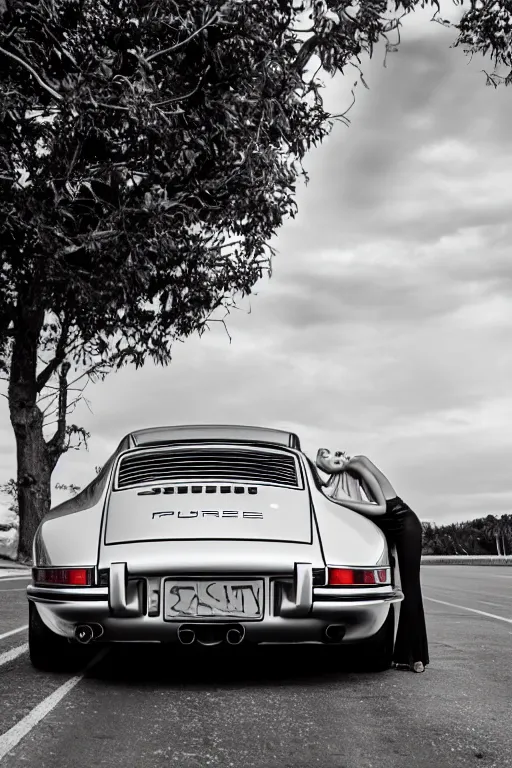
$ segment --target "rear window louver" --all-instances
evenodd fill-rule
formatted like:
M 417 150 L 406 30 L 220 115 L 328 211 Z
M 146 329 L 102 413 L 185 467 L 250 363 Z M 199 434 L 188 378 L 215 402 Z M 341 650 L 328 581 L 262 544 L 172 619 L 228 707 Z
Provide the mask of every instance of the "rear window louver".
M 290 455 L 251 450 L 221 449 L 154 451 L 127 455 L 121 460 L 118 473 L 117 488 L 122 489 L 150 483 L 181 481 L 208 481 L 243 482 L 274 485 L 297 488 L 299 485 L 295 458 Z

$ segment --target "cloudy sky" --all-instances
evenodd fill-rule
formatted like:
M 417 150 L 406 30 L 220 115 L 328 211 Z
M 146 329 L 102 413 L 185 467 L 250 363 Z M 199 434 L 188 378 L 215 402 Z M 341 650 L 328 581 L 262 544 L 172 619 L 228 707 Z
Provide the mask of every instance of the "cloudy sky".
M 512 301 L 512 219 L 512 103 L 510 89 L 485 87 L 484 60 L 469 61 L 460 49 L 450 49 L 455 32 L 429 22 L 431 11 L 405 21 L 400 51 L 389 56 L 384 69 L 382 48 L 363 69 L 370 91 L 359 85 L 349 129 L 339 123 L 323 146 L 308 157 L 309 185 L 300 189 L 298 217 L 284 226 L 274 244 L 278 249 L 272 277 L 227 320 L 232 343 L 219 324 L 204 336 L 176 346 L 173 364 L 165 370 L 148 365 L 141 371 L 126 370 L 87 390 L 93 413 L 83 407 L 74 418 L 92 432 L 89 452 L 72 452 L 60 462 L 54 481 L 85 485 L 121 439 L 131 429 L 162 424 L 217 423 L 256 424 L 296 430 L 307 453 L 314 456 L 319 445 L 368 455 L 386 472 L 397 489 L 422 518 L 441 523 L 512 511 Z M 14 444 L 4 400 L 0 413 L 0 481 L 15 474 Z M 328 84 L 328 105 L 339 113 L 347 107 L 356 70 Z

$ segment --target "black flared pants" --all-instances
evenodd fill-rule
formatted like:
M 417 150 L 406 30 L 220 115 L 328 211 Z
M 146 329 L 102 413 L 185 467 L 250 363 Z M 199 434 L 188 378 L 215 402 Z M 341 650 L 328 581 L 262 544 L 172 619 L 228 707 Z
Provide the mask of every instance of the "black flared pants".
M 401 498 L 397 497 L 388 501 L 385 515 L 375 520 L 385 534 L 390 545 L 396 547 L 401 583 L 404 599 L 400 605 L 400 614 L 393 659 L 395 663 L 408 664 L 420 661 L 426 666 L 429 662 L 428 644 L 420 579 L 420 573 L 422 542 L 422 527 L 417 515 Z

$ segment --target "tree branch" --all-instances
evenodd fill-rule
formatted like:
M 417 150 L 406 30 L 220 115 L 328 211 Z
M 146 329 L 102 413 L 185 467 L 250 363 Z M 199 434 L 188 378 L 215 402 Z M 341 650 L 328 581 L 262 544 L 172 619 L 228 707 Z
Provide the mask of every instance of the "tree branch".
M 60 456 L 64 451 L 64 444 L 66 433 L 67 397 L 68 397 L 67 384 L 67 377 L 71 364 L 67 362 L 62 364 L 59 376 L 59 396 L 58 411 L 57 428 L 52 438 L 47 442 L 48 452 L 53 466 L 55 466 Z
M 68 390 L 71 391 L 71 387 L 83 378 L 87 376 L 91 379 L 98 370 L 105 366 L 108 368 L 112 368 L 115 362 L 115 356 L 113 356 L 112 361 L 108 363 L 103 360 L 95 363 L 91 366 L 87 370 L 83 372 L 69 383 Z M 88 382 L 84 386 L 81 391 L 83 391 Z
M 295 69 L 300 72 L 303 72 L 304 68 L 311 57 L 314 53 L 318 43 L 321 41 L 318 35 L 314 35 L 304 42 L 297 54 L 294 64 Z
M 38 393 L 40 393 L 57 369 L 59 365 L 63 362 L 66 352 L 66 345 L 68 341 L 69 327 L 69 323 L 65 322 L 62 326 L 60 336 L 56 346 L 54 357 L 37 377 L 36 382 L 36 389 Z
M 206 71 L 202 75 L 194 89 L 187 93 L 181 96 L 175 97 L 159 102 L 155 102 L 152 106 L 159 107 L 166 105 L 189 98 L 197 92 L 200 86 L 203 81 L 207 71 L 208 71 L 209 67 L 207 67 Z M 171 114 L 177 114 L 177 112 Z
M 172 52 L 176 50 L 185 45 L 205 29 L 210 26 L 214 23 L 219 19 L 219 14 L 217 11 L 205 24 L 194 32 L 186 39 L 168 48 L 157 51 L 146 58 L 146 62 L 150 62 L 159 56 L 167 54 Z
M 51 400 L 42 411 L 43 419 L 48 419 L 56 413 L 58 408 L 54 408 L 55 400 L 58 399 L 58 395 L 52 393 L 52 398 Z
M 113 105 L 100 102 L 96 103 L 92 102 L 94 106 L 99 106 L 108 109 L 116 110 L 121 111 L 129 111 L 129 107 L 122 106 L 118 105 Z
M 0 47 L 0 53 L 2 53 L 16 61 L 30 72 L 41 86 L 56 99 L 59 101 L 63 101 L 63 96 L 56 91 L 50 86 L 44 82 L 37 72 L 26 62 L 22 59 L 14 54 Z

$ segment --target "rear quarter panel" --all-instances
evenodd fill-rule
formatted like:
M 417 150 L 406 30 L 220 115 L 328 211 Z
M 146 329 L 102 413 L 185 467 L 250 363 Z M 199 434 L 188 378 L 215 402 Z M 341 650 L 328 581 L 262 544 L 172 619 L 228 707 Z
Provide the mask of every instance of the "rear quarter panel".
M 102 524 L 103 512 L 109 489 L 114 461 L 111 457 L 94 481 L 75 497 L 57 506 L 48 513 L 41 523 L 34 538 L 33 551 L 34 566 L 91 566 L 97 563 Z
M 93 566 L 97 563 L 99 542 L 102 522 L 103 498 L 102 501 L 86 510 L 73 512 L 65 516 L 44 520 L 39 528 L 34 541 L 34 566 Z

